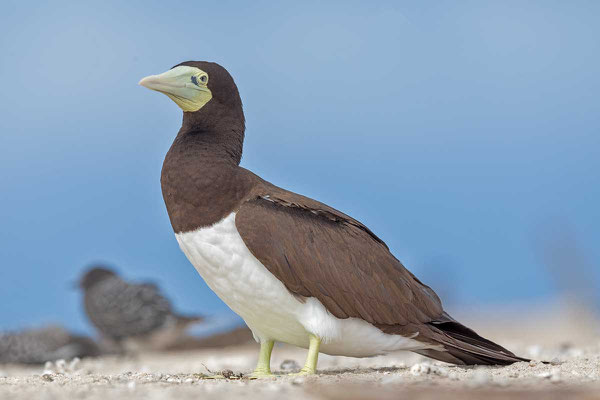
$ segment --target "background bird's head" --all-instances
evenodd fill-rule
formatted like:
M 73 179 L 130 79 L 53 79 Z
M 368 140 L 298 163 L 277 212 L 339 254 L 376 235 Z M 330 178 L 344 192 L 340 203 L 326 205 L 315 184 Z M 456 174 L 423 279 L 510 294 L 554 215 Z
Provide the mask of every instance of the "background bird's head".
M 187 61 L 179 64 L 159 75 L 151 75 L 142 79 L 139 84 L 145 87 L 165 94 L 179 106 L 184 111 L 184 127 L 193 128 L 197 130 L 214 130 L 219 127 L 228 124 L 232 126 L 241 126 L 242 132 L 244 127 L 244 118 L 241 99 L 236 84 L 227 70 L 217 63 L 202 61 Z
M 98 283 L 110 278 L 115 277 L 116 273 L 110 269 L 105 267 L 99 266 L 88 268 L 79 281 L 78 284 L 79 287 L 85 290 L 89 289 Z

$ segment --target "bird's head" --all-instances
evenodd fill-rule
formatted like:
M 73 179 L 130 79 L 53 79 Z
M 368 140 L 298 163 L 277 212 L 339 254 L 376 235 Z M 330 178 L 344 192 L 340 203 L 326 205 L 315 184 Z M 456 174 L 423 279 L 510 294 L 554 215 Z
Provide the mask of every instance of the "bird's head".
M 160 75 L 151 75 L 140 80 L 139 85 L 165 94 L 179 106 L 184 111 L 184 118 L 206 125 L 212 121 L 225 118 L 241 118 L 243 124 L 243 117 L 242 104 L 236 84 L 228 71 L 217 63 L 202 61 L 189 61 L 178 64 Z
M 82 276 L 78 283 L 79 287 L 85 290 L 90 288 L 102 281 L 109 278 L 115 277 L 116 273 L 110 269 L 105 267 L 99 266 L 88 268 Z

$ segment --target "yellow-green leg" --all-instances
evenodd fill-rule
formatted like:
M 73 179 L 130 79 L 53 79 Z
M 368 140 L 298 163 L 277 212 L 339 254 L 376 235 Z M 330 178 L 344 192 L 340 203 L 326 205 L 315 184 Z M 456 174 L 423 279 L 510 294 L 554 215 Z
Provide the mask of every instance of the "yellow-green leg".
M 305 365 L 299 372 L 291 375 L 311 375 L 316 373 L 316 369 L 318 360 L 319 351 L 321 340 L 316 336 L 312 334 L 309 334 L 309 347 Z
M 270 363 L 271 355 L 274 344 L 274 340 L 269 340 L 265 341 L 261 341 L 260 346 L 260 350 L 257 365 L 253 372 L 250 376 L 252 378 L 257 378 L 268 377 L 273 376 L 270 369 Z

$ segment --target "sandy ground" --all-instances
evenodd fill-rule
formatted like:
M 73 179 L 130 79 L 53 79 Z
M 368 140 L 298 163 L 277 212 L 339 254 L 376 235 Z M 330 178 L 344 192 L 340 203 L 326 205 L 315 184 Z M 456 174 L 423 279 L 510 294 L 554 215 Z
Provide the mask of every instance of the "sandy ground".
M 210 380 L 203 376 L 223 369 L 244 374 L 251 373 L 259 349 L 253 343 L 218 349 L 204 349 L 156 354 L 142 354 L 135 357 L 107 357 L 39 366 L 0 365 L 0 399 L 193 399 L 360 399 L 394 399 L 399 398 L 422 399 L 439 398 L 462 399 L 481 398 L 492 399 L 501 398 L 600 399 L 600 340 L 597 323 L 572 313 L 536 315 L 508 328 L 501 318 L 495 318 L 493 323 L 471 324 L 481 332 L 523 356 L 551 361 L 548 365 L 537 361 L 519 363 L 506 367 L 459 367 L 433 361 L 414 354 L 401 352 L 372 358 L 360 359 L 320 355 L 318 376 L 296 377 L 286 375 L 303 364 L 305 350 L 277 344 L 273 353 L 272 367 L 282 376 L 266 380 L 232 379 Z

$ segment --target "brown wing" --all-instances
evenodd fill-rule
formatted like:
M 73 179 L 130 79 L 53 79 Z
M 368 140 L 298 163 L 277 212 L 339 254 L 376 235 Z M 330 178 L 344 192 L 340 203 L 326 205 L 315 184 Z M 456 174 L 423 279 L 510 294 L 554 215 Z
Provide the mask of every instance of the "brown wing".
M 409 325 L 429 322 L 440 318 L 443 313 L 441 302 L 433 290 L 423 284 L 390 253 L 386 245 L 361 223 L 330 207 L 305 197 L 272 186 L 267 192 L 258 194 L 242 204 L 236 216 L 236 226 L 245 243 L 254 256 L 295 295 L 317 298 L 337 318 L 359 317 L 375 325 Z

